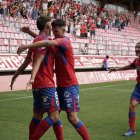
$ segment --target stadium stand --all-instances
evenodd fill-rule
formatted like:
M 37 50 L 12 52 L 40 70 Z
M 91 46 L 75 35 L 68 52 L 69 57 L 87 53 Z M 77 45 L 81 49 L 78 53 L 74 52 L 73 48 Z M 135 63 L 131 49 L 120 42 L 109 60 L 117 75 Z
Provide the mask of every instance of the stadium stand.
M 88 54 L 92 54 L 92 55 L 97 53 L 97 50 L 99 50 L 99 54 L 102 55 L 110 54 L 114 55 L 131 56 L 135 56 L 134 47 L 136 43 L 136 42 L 140 41 L 140 29 L 132 23 L 133 24 L 128 27 L 124 27 L 126 28 L 120 32 L 119 33 L 117 29 L 109 30 L 105 31 L 104 29 L 96 29 L 96 34 L 94 38 L 95 39 L 85 39 L 77 37 L 72 36 L 69 34 L 67 34 L 70 38 L 73 44 L 74 48 L 74 53 L 76 54 L 80 54 L 80 48 L 82 48 L 87 42 L 89 45 Z M 36 26 L 34 20 L 30 20 L 26 21 L 25 18 L 18 22 L 16 18 L 10 17 L 9 20 L 7 16 L 5 21 L 2 20 L 4 20 L 1 16 L 0 27 L 0 51 L 4 53 L 16 53 L 16 51 L 17 47 L 21 44 L 31 43 L 33 39 L 28 35 L 21 32 L 20 32 L 19 28 L 25 26 L 30 26 L 30 27 L 33 31 L 37 32 Z
M 70 2 L 69 0 L 65 1 L 61 0 L 60 2 L 51 2 L 47 3 L 47 9 L 43 8 L 43 14 L 51 17 L 52 19 L 62 17 L 60 18 L 66 19 L 67 25 L 67 31 L 66 35 L 70 38 L 72 43 L 75 56 L 75 68 L 79 70 L 80 69 L 91 69 L 95 68 L 99 69 L 102 65 L 102 61 L 105 55 L 111 56 L 109 60 L 110 64 L 110 67 L 122 66 L 129 63 L 134 59 L 135 55 L 135 45 L 140 39 L 140 24 L 139 17 L 134 21 L 132 16 L 130 17 L 127 10 L 117 6 L 107 5 L 103 10 L 100 6 L 99 8 L 96 3 L 86 5 L 79 2 Z M 42 14 L 37 14 L 35 20 L 32 16 L 32 13 L 27 13 L 27 19 L 20 14 L 18 14 L 19 11 L 14 12 L 14 16 L 10 14 L 10 9 L 7 8 L 6 12 L 4 12 L 5 9 L 0 7 L 3 12 L 0 11 L 0 63 L 1 73 L 7 71 L 15 71 L 17 68 L 24 60 L 25 55 L 19 57 L 16 55 L 17 47 L 23 44 L 28 44 L 34 41 L 32 37 L 20 31 L 20 28 L 27 26 L 32 30 L 37 33 L 38 33 L 36 26 L 36 18 Z M 99 81 L 104 81 L 103 77 L 107 77 L 107 73 L 99 80 L 98 77 L 95 82 L 91 77 L 84 80 L 79 83 L 93 83 Z M 123 79 L 135 78 L 135 74 L 131 71 L 124 75 L 119 73 Z M 86 28 L 85 28 L 87 36 L 81 36 L 81 28 L 86 22 Z M 94 25 L 93 30 L 95 31 L 95 35 L 91 36 L 90 35 L 92 25 L 89 24 L 91 21 Z M 36 2 L 38 3 L 33 3 L 39 13 L 39 7 L 40 3 Z M 24 3 L 21 7 L 27 6 L 29 3 L 24 2 Z M 79 75 L 79 79 L 84 76 L 80 73 L 76 73 Z M 82 12 L 78 16 L 78 8 Z M 113 80 L 117 79 L 117 75 L 115 75 Z M 96 77 L 96 73 L 90 75 Z M 111 80 L 113 79 L 108 77 L 107 80 Z M 98 23 L 100 19 L 100 27 Z M 30 66 L 28 70 L 32 70 Z M 8 76 L 7 81 L 10 81 Z M 90 17 L 87 15 L 91 13 Z M 42 4 L 46 5 L 46 2 Z M 92 8 L 93 12 L 90 12 Z M 53 9 L 52 13 L 51 7 Z M 14 3 L 12 3 L 14 7 Z M 3 90 L 7 89 L 7 87 Z
M 133 46 L 139 41 L 140 37 L 140 29 L 138 29 L 138 23 L 129 23 L 129 16 L 126 12 L 118 13 L 116 10 L 102 9 L 94 4 L 90 5 L 81 5 L 80 2 L 76 2 L 64 1 L 62 0 L 60 4 L 54 2 L 48 3 L 49 6 L 47 10 L 50 17 L 54 18 L 58 16 L 64 18 L 69 17 L 69 20 L 67 20 L 68 32 L 67 36 L 69 36 L 73 44 L 74 48 L 74 54 L 83 54 L 85 50 L 84 49 L 85 44 L 89 44 L 88 47 L 88 52 L 85 54 L 97 55 L 95 54 L 103 55 L 110 54 L 110 55 L 133 56 L 135 55 L 134 48 Z M 9 9 L 9 14 L 1 14 L 0 19 L 0 42 L 1 46 L 0 47 L 0 51 L 4 53 L 15 53 L 17 48 L 21 44 L 23 44 L 32 42 L 33 38 L 32 38 L 26 34 L 21 33 L 19 29 L 24 26 L 29 26 L 33 31 L 37 32 L 35 20 L 27 13 L 29 19 L 23 18 L 20 10 L 20 15 L 17 14 L 19 10 L 26 7 L 27 12 L 30 4 L 29 2 L 23 1 L 23 3 L 20 7 L 22 8 L 17 8 L 20 2 L 14 2 L 10 1 L 12 6 L 17 9 L 12 16 Z M 82 33 L 78 33 L 79 35 L 75 36 L 74 33 L 75 31 L 79 32 L 75 25 L 74 28 L 71 24 L 79 24 L 82 28 L 84 23 L 86 23 L 86 31 L 89 36 L 88 38 L 82 38 L 78 36 Z M 92 25 L 87 25 L 91 23 L 96 23 L 95 28 L 96 33 L 94 37 L 90 37 L 90 29 Z M 39 1 L 33 3 L 35 8 L 35 6 L 39 8 L 41 5 Z M 88 15 L 91 10 L 92 7 L 93 13 L 96 15 L 92 17 L 92 13 L 89 17 Z M 79 13 L 75 10 L 81 10 L 82 14 L 78 15 Z M 53 10 L 53 15 L 51 15 L 51 7 Z M 113 28 L 113 23 L 114 25 L 117 28 Z M 76 19 L 80 16 L 80 20 Z M 60 9 L 56 8 L 57 5 Z M 115 22 L 113 20 L 116 18 Z M 45 2 L 42 4 L 46 4 Z M 86 14 L 83 12 L 87 12 Z M 65 12 L 70 12 L 68 13 Z

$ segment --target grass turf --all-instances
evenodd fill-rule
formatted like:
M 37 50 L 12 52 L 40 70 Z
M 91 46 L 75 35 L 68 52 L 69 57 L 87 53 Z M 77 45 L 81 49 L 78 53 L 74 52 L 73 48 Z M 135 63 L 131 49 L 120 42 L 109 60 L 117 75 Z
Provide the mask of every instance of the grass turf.
M 125 139 L 140 140 L 140 121 L 138 117 L 137 124 L 137 132 L 136 136 L 128 138 L 123 137 L 122 135 L 128 128 L 128 121 L 127 113 L 128 115 L 129 98 L 132 91 L 134 87 L 135 83 L 134 81 L 122 81 L 120 82 L 116 82 L 96 84 L 85 85 L 81 85 L 80 92 L 80 99 L 81 111 L 79 114 L 79 118 L 84 121 L 89 131 L 91 136 L 91 140 L 127 140 Z M 27 92 L 23 91 L 18 91 L 15 92 L 0 93 L 0 140 L 28 140 L 28 127 L 30 120 L 32 116 L 32 97 L 31 91 Z M 62 112 L 60 117 L 63 122 L 64 128 L 65 140 L 82 140 L 78 135 L 74 129 L 68 122 L 66 118 L 65 112 Z M 41 140 L 55 140 L 54 134 L 51 128 L 42 138 Z M 140 117 L 140 111 L 138 110 L 136 115 Z

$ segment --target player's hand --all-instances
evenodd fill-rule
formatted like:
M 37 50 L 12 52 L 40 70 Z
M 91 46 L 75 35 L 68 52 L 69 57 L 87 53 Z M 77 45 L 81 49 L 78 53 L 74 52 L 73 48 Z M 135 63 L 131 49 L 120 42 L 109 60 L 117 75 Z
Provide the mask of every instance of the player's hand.
M 17 54 L 19 55 L 27 49 L 23 47 L 25 47 L 25 45 L 21 45 L 17 50 Z
M 20 28 L 20 30 L 21 31 L 25 33 L 29 33 L 30 30 L 29 27 L 24 27 Z
M 30 80 L 27 84 L 26 89 L 28 91 L 34 82 L 34 80 Z
M 117 70 L 117 68 L 110 68 L 109 71 L 109 73 L 114 72 L 118 71 Z
M 10 88 L 12 91 L 13 89 L 13 85 L 15 81 L 15 80 L 14 76 L 11 81 Z

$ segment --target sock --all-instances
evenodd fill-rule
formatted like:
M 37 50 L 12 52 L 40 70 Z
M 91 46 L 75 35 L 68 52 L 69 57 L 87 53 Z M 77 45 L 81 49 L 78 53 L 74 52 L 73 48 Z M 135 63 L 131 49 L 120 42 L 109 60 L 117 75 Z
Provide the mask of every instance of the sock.
M 83 122 L 79 121 L 75 128 L 76 128 L 77 131 L 83 139 L 84 140 L 90 140 L 90 137 L 86 127 Z
M 63 126 L 60 120 L 54 124 L 53 127 L 54 132 L 56 136 L 57 140 L 64 140 L 63 127 Z
M 131 130 L 135 130 L 135 112 L 129 112 L 129 125 Z
M 35 119 L 37 118 L 32 118 L 32 119 L 29 126 L 29 138 L 30 140 L 32 136 L 39 124 L 41 120 Z
M 42 137 L 40 136 L 43 136 L 44 133 L 53 125 L 54 125 L 54 121 L 49 117 L 46 117 L 45 119 L 41 121 L 39 125 L 31 138 L 31 140 L 38 140 Z

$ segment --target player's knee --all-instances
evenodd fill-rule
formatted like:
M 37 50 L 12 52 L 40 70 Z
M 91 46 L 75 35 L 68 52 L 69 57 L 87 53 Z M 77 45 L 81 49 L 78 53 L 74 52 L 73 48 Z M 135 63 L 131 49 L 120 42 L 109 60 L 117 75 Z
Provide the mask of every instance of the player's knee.
M 76 116 L 68 115 L 67 117 L 69 121 L 72 125 L 76 125 L 79 121 L 78 117 Z
M 59 119 L 59 112 L 52 112 L 54 113 L 50 113 L 49 116 L 54 122 L 57 122 Z
M 34 118 L 39 119 L 37 120 L 42 120 L 43 116 L 43 113 L 34 113 Z
M 135 111 L 136 107 L 136 105 L 135 104 L 131 104 L 129 107 L 129 111 L 131 112 Z

